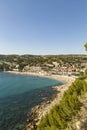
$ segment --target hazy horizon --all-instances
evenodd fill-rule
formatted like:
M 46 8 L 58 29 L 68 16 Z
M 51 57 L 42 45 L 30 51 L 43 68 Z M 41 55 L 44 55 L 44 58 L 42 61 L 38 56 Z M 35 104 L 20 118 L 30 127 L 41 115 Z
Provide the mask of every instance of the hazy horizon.
M 62 55 L 87 55 L 87 54 L 67 54 L 69 53 L 65 54 L 26 54 L 28 53 L 24 54 L 15 54 L 17 53 L 13 54 L 11 53 L 9 54 L 0 54 L 1 55 L 19 55 L 19 56 L 23 55 L 27 55 L 38 56 L 55 56 L 59 55 L 57 56 Z

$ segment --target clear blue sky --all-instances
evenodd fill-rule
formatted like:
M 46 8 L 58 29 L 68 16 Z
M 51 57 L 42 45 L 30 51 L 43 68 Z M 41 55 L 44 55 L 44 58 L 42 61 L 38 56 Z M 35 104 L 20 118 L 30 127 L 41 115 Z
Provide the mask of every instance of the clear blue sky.
M 44 54 L 86 54 L 86 53 L 83 46 L 86 41 L 87 43 L 87 0 L 0 0 L 0 54 Z

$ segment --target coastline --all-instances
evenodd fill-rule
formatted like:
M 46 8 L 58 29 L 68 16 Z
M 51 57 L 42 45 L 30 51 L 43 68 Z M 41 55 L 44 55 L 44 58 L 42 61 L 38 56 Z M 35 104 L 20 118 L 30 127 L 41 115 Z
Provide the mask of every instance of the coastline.
M 60 75 L 56 75 L 45 73 L 28 72 L 22 72 L 10 71 L 6 71 L 6 73 L 18 74 L 23 75 L 31 75 L 36 76 L 49 78 L 60 81 L 64 83 L 63 85 L 55 86 L 53 86 L 53 90 L 54 88 L 57 92 L 57 93 L 54 99 L 50 101 L 45 102 L 40 105 L 38 105 L 33 108 L 32 109 L 31 113 L 28 113 L 27 117 L 28 115 L 27 122 L 27 127 L 26 125 L 27 130 L 35 130 L 35 129 L 39 123 L 40 120 L 42 116 L 44 116 L 47 112 L 48 114 L 50 110 L 54 105 L 58 104 L 62 97 L 64 92 L 65 92 L 72 83 L 73 81 L 74 83 L 75 77 L 69 76 Z
M 27 75 L 36 76 L 49 78 L 63 82 L 65 84 L 69 84 L 69 85 L 74 81 L 76 77 L 72 76 L 58 75 L 54 74 L 56 75 L 52 74 L 45 73 L 31 72 L 26 72 L 12 71 L 3 71 L 6 73 L 10 73 L 20 75 Z

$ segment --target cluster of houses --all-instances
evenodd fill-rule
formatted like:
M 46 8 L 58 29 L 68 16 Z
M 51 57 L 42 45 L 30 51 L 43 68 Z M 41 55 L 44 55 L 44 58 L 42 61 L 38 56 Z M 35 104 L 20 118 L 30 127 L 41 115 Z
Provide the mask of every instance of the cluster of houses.
M 27 72 L 42 73 L 52 74 L 65 75 L 79 74 L 80 72 L 84 72 L 87 66 L 87 64 L 86 60 L 82 60 L 81 62 L 76 62 L 72 63 L 71 61 L 67 62 L 63 62 L 63 60 L 60 61 L 62 62 L 54 61 L 50 62 L 52 63 L 46 62 L 43 63 L 39 62 L 39 64 L 34 65 L 33 63 L 32 65 L 28 63 L 26 64 L 25 65 L 25 61 L 20 63 L 21 62 L 17 63 L 19 62 L 12 62 L 8 61 L 9 62 L 1 60 L 0 61 L 0 70 L 7 71 L 15 71 L 19 72 L 17 71 Z M 17 59 L 15 60 L 17 61 Z
M 46 73 L 46 72 L 50 74 L 66 75 L 77 74 L 81 73 L 79 72 L 84 72 L 86 68 L 87 64 L 87 63 L 81 63 L 80 65 L 77 63 L 73 65 L 74 64 L 68 64 L 70 63 L 60 65 L 59 63 L 55 62 L 51 63 L 53 64 L 49 64 L 47 63 L 36 66 L 25 65 L 20 71 L 19 68 L 19 64 L 11 63 L 5 63 L 6 68 L 4 68 L 4 71 L 7 71 L 5 70 L 10 71 L 8 70 L 12 71 L 16 71 L 29 72 L 42 73 Z

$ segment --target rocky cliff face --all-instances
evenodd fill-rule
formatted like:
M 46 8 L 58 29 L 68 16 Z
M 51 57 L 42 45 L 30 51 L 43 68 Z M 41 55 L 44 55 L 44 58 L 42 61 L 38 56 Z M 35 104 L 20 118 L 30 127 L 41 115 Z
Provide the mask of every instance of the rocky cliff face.
M 79 110 L 78 116 L 73 119 L 71 123 L 68 124 L 68 128 L 65 130 L 87 130 L 87 94 L 83 96 L 83 98 L 82 96 L 80 100 L 83 104 L 83 107 L 82 105 L 80 112 Z

